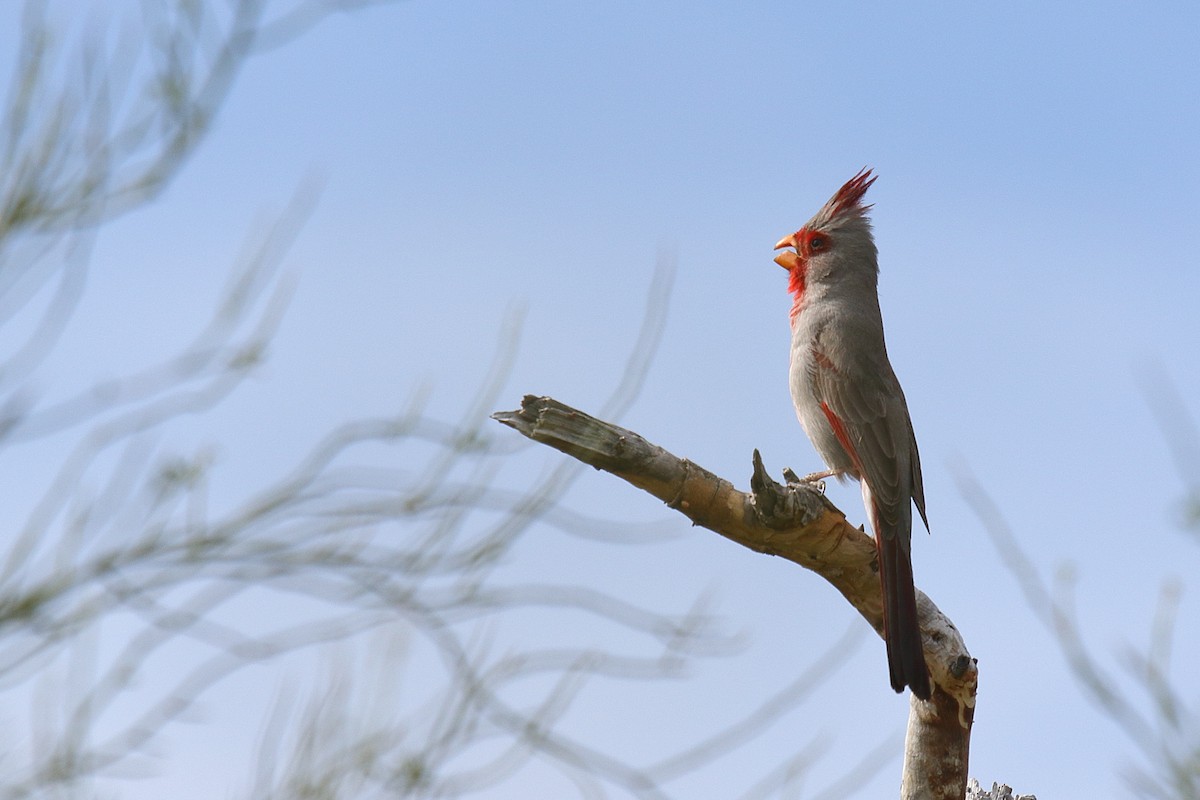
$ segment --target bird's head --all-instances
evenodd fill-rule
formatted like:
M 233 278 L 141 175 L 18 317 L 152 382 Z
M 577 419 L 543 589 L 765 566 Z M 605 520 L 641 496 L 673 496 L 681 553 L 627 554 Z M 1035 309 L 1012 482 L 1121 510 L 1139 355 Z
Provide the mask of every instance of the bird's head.
M 864 168 L 836 192 L 833 196 L 803 227 L 776 243 L 775 250 L 787 249 L 775 257 L 775 262 L 789 271 L 789 289 L 800 303 L 809 284 L 816 283 L 830 284 L 861 275 L 874 281 L 877 270 L 877 256 L 867 213 L 872 206 L 862 203 L 866 190 L 876 181 L 869 168 Z

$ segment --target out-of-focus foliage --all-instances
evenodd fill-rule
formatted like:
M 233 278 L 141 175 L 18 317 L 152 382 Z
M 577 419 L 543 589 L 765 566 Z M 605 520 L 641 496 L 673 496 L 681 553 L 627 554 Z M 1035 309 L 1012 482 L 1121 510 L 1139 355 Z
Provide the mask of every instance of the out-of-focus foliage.
M 492 369 L 462 417 L 449 421 L 429 412 L 419 395 L 389 418 L 353 420 L 323 434 L 300 461 L 229 502 L 211 503 L 214 462 L 209 448 L 181 456 L 169 446 L 180 425 L 212 411 L 260 367 L 286 309 L 290 285 L 279 268 L 311 202 L 307 196 L 252 242 L 208 321 L 175 356 L 65 396 L 39 394 L 39 378 L 83 295 L 90 246 L 106 224 L 164 192 L 201 144 L 241 72 L 257 53 L 292 42 L 332 12 L 356 9 L 366 2 L 144 2 L 110 20 L 99 5 L 75 31 L 56 28 L 54 4 L 28 4 L 0 136 L 0 459 L 25 458 L 32 448 L 66 445 L 56 469 L 20 524 L 0 537 L 0 692 L 5 702 L 28 701 L 33 734 L 0 734 L 6 755 L 0 797 L 95 796 L 171 758 L 168 734 L 217 686 L 254 665 L 277 665 L 290 655 L 330 642 L 376 641 L 371 658 L 335 661 L 326 682 L 282 692 L 263 728 L 261 751 L 220 771 L 244 770 L 253 797 L 454 797 L 498 786 L 533 763 L 548 765 L 582 796 L 666 796 L 671 780 L 711 764 L 809 695 L 834 666 L 827 655 L 727 730 L 706 732 L 655 763 L 630 765 L 556 726 L 590 678 L 641 681 L 679 676 L 694 659 L 729 651 L 734 641 L 717 633 L 702 603 L 676 614 L 639 608 L 603 592 L 552 581 L 515 584 L 495 578 L 516 543 L 536 524 L 583 538 L 633 542 L 657 535 L 585 517 L 561 503 L 582 468 L 564 461 L 512 490 L 501 479 L 520 446 L 488 421 L 518 344 L 518 323 L 501 333 Z M 641 645 L 617 652 L 532 636 L 524 647 L 490 648 L 488 627 L 523 614 L 555 614 L 573 626 L 617 626 Z M 671 269 L 663 267 L 650 290 L 644 327 L 604 414 L 617 417 L 635 398 L 662 329 Z M 748 797 L 768 796 L 796 779 L 820 749 L 813 741 L 767 776 L 747 776 Z M 870 775 L 886 755 L 876 748 L 837 791 L 847 790 Z M 855 632 L 838 644 L 838 653 L 860 639 Z

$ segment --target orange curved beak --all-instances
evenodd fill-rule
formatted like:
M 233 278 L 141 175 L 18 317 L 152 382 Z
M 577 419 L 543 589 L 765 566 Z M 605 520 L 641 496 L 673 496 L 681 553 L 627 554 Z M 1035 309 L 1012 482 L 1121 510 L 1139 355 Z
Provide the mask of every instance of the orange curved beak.
M 798 264 L 799 260 L 798 253 L 793 250 L 781 253 L 774 258 L 775 263 L 788 270 L 792 269 Z M 798 244 L 794 233 L 785 237 L 775 244 L 773 249 L 778 250 L 789 247 L 798 249 Z

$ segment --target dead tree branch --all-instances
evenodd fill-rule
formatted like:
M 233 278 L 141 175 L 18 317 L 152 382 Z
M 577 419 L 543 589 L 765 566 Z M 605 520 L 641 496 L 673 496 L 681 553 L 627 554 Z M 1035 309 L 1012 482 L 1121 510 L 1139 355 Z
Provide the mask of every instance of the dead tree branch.
M 756 450 L 750 493 L 739 492 L 731 483 L 685 459 L 681 459 L 635 433 L 594 418 L 551 398 L 526 396 L 519 411 L 493 413 L 493 418 L 535 441 L 546 444 L 596 468 L 609 472 L 653 495 L 698 524 L 755 551 L 783 557 L 817 573 L 831 583 L 879 634 L 882 630 L 882 600 L 873 539 L 847 522 L 845 516 L 811 485 L 799 483 L 778 484 L 769 477 Z M 901 798 L 962 798 L 965 794 L 970 736 L 978 675 L 976 665 L 956 628 L 926 595 L 918 591 L 918 611 L 924 636 L 925 655 L 936 691 L 929 702 L 911 698 Z

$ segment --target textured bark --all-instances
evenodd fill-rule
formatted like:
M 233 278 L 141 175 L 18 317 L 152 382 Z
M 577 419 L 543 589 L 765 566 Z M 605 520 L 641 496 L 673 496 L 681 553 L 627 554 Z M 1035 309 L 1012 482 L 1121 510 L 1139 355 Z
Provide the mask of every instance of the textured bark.
M 1016 795 L 1008 785 L 993 783 L 991 791 L 985 791 L 976 780 L 971 780 L 967 788 L 966 800 L 1037 800 L 1035 795 Z
M 790 481 L 784 486 L 769 478 L 755 450 L 750 494 L 738 491 L 730 482 L 645 440 L 637 434 L 599 420 L 548 397 L 525 396 L 519 411 L 493 413 L 493 418 L 533 440 L 555 448 L 583 462 L 613 474 L 658 498 L 696 523 L 755 551 L 786 558 L 823 576 L 882 635 L 882 601 L 874 539 L 855 527 L 811 484 Z M 918 612 L 934 693 L 927 703 L 911 697 L 901 800 L 965 797 L 969 745 L 978 673 L 957 629 L 926 595 L 918 590 Z M 881 674 L 880 690 L 888 686 Z

